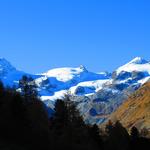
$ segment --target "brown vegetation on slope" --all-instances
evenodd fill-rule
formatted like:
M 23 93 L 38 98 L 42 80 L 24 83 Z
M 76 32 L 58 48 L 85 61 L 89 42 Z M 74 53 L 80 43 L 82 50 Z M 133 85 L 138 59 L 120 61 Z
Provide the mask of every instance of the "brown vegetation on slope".
M 119 120 L 125 127 L 129 129 L 133 126 L 136 126 L 139 130 L 147 128 L 150 132 L 150 82 L 148 82 L 145 84 L 131 96 L 130 95 L 129 99 L 124 102 L 109 118 L 110 119 L 113 121 Z

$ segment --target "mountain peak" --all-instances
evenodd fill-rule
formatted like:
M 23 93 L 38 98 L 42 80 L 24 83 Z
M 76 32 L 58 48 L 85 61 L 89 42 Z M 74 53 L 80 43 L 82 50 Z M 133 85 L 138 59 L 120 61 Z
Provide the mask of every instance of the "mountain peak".
M 80 65 L 79 68 L 84 71 L 87 71 L 86 67 L 84 65 Z
M 8 62 L 5 58 L 1 57 L 0 58 L 0 62 Z
M 136 71 L 139 72 L 148 72 L 146 73 L 150 74 L 150 66 L 149 62 L 144 59 L 140 57 L 137 57 L 135 58 L 128 63 L 120 67 L 115 71 L 117 71 L 117 75 L 118 74 L 123 71 L 130 72 Z
M 4 58 L 0 58 L 0 74 L 2 74 L 12 71 L 17 69 L 11 65 L 11 63 Z
M 148 63 L 148 61 L 140 57 L 135 57 L 134 59 L 129 62 L 129 64 L 144 64 Z

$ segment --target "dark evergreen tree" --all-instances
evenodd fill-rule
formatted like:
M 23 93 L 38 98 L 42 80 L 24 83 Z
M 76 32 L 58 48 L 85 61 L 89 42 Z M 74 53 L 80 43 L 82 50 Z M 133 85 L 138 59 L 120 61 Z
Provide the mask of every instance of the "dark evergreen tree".
M 96 143 L 97 145 L 98 143 L 98 146 L 102 148 L 103 146 L 102 133 L 102 131 L 100 131 L 99 127 L 95 124 L 89 128 L 90 134 L 90 135 L 94 140 Z
M 109 120 L 109 124 L 105 127 L 107 127 L 107 132 L 108 136 L 107 141 L 105 147 L 106 145 L 106 149 L 111 150 L 128 150 L 129 148 L 129 135 L 127 131 L 118 120 L 113 126 L 112 124 Z
M 90 131 L 89 133 L 89 128 L 84 122 L 78 110 L 73 102 L 71 102 L 67 97 L 64 101 L 58 100 L 56 103 L 55 107 L 55 111 L 56 111 L 53 117 L 50 121 L 50 129 L 53 136 L 53 147 L 56 149 L 61 149 L 78 150 L 83 149 L 88 150 L 93 149 L 95 150 L 99 148 L 97 142 L 94 138 L 96 138 L 94 136 L 92 137 Z
M 105 131 L 107 135 L 110 135 L 113 130 L 113 126 L 114 128 L 112 121 L 110 119 L 106 125 L 105 130 Z
M 149 150 L 150 148 L 150 139 L 148 139 L 144 137 L 141 136 L 138 130 L 134 125 L 131 129 L 131 139 L 130 146 L 130 150 L 136 149 L 141 150 Z
M 140 134 L 142 137 L 146 137 L 150 134 L 149 133 L 148 129 L 144 127 L 141 131 Z
M 3 102 L 3 97 L 5 92 L 4 87 L 2 82 L 0 80 L 0 108 Z
M 23 150 L 21 149 L 27 150 L 25 149 L 32 150 L 34 149 L 39 150 L 43 150 L 49 149 L 48 147 L 49 139 L 48 116 L 46 113 L 44 104 L 36 97 L 35 92 L 32 92 L 33 86 L 29 86 L 29 88 L 26 88 L 29 85 L 24 81 L 24 87 L 22 83 L 21 85 L 24 92 L 23 94 L 19 93 L 14 90 L 10 88 L 5 88 L 2 83 L 1 85 L 0 83 L 0 144 L 2 150 L 5 149 L 18 149 Z M 31 79 L 27 80 L 31 82 Z M 26 80 L 25 77 L 24 80 Z M 31 91 L 28 90 L 30 89 Z
M 132 141 L 133 140 L 138 139 L 140 135 L 138 130 L 134 125 L 131 129 L 131 134 L 130 132 L 131 136 Z
M 113 124 L 110 120 L 106 126 L 106 136 L 102 134 L 97 125 L 90 126 L 85 123 L 78 110 L 75 103 L 71 101 L 67 98 L 64 100 L 57 100 L 55 104 L 55 112 L 52 118 L 48 119 L 48 116 L 45 109 L 45 105 L 37 98 L 35 93 L 36 88 L 31 83 L 33 80 L 23 77 L 23 81 L 20 81 L 20 87 L 23 92 L 23 95 L 10 88 L 5 88 L 1 82 L 0 85 L 0 145 L 2 150 L 7 149 L 32 150 L 51 150 L 49 149 L 58 150 L 62 149 L 75 150 L 131 150 L 135 149 L 144 150 L 150 150 L 150 139 L 143 137 L 148 134 L 148 130 L 143 130 L 141 135 L 136 127 L 132 127 L 131 132 L 130 139 L 128 132 L 122 125 L 119 121 Z
M 23 76 L 21 80 L 19 80 L 19 88 L 21 89 L 21 93 L 24 98 L 28 101 L 32 98 L 36 98 L 37 96 L 37 84 L 36 86 L 35 82 L 31 77 Z
M 2 82 L 0 80 L 0 96 L 3 95 L 4 90 L 4 86 Z
M 25 101 L 20 97 L 22 96 L 18 93 L 14 93 L 12 99 L 11 104 L 11 108 L 12 114 L 15 120 L 16 120 L 20 123 L 19 124 L 24 122 L 25 124 L 27 122 L 26 117 L 26 108 L 23 101 Z

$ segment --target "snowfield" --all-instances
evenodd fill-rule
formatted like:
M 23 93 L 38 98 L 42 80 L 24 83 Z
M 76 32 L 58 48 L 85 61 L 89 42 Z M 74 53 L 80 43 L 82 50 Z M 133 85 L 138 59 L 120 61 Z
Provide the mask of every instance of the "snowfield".
M 127 99 L 130 94 L 131 94 L 146 82 L 150 80 L 150 62 L 143 59 L 139 57 L 137 57 L 132 60 L 126 64 L 120 67 L 111 73 L 103 72 L 97 73 L 91 72 L 82 65 L 78 67 L 74 68 L 69 67 L 63 68 L 59 68 L 48 70 L 47 72 L 33 75 L 33 74 L 26 73 L 22 71 L 18 70 L 9 63 L 6 59 L 2 58 L 0 60 L 0 80 L 7 86 L 18 88 L 18 84 L 23 75 L 29 76 L 33 78 L 38 87 L 38 94 L 41 99 L 51 110 L 50 113 L 54 108 L 54 104 L 57 99 L 63 99 L 66 95 L 70 96 L 71 100 L 77 103 L 77 107 L 78 107 L 86 122 L 92 124 L 97 123 L 101 123 L 105 120 L 104 116 L 108 116 L 112 112 L 121 105 L 123 101 Z
M 134 58 L 133 60 L 117 69 L 117 74 L 118 74 L 122 71 L 132 72 L 135 71 L 145 72 L 149 74 L 150 74 L 150 62 L 147 61 L 139 57 Z

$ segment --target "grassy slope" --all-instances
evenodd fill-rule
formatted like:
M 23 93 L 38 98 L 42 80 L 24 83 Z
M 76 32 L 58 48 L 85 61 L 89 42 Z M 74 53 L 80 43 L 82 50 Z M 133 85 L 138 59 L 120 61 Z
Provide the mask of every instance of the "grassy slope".
M 113 121 L 119 120 L 123 125 L 129 129 L 130 128 L 133 126 L 135 126 L 139 129 L 143 129 L 144 127 L 150 130 L 150 82 L 149 82 L 145 84 L 131 96 L 130 95 L 129 99 L 122 104 L 109 118 L 110 119 Z

